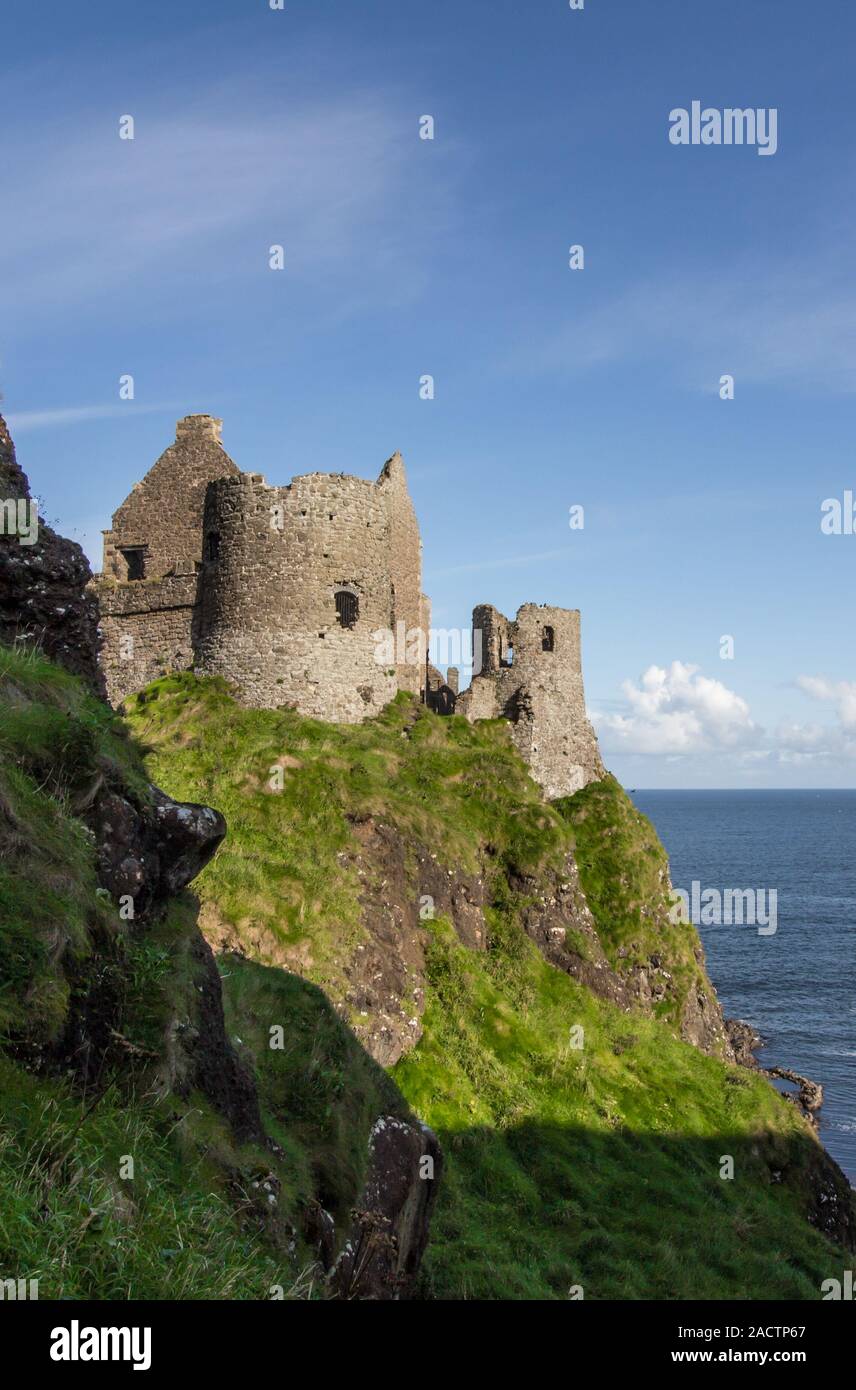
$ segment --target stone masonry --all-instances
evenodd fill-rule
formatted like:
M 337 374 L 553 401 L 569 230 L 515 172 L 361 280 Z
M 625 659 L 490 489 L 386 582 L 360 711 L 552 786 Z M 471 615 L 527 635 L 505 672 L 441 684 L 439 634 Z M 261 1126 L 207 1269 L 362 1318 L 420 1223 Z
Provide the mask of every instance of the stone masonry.
M 513 741 L 548 798 L 567 796 L 605 775 L 595 733 L 586 715 L 581 660 L 579 611 L 527 604 L 519 609 L 515 621 L 510 621 L 491 605 L 479 605 L 473 612 L 474 653 L 481 651 L 481 670 L 473 678 L 471 686 L 457 698 L 456 710 L 472 721 L 483 718 L 505 718 L 511 722 Z
M 421 589 L 421 541 L 401 455 L 393 454 L 374 482 L 343 474 L 308 473 L 283 486 L 269 485 L 261 474 L 241 472 L 221 445 L 221 421 L 199 414 L 179 420 L 175 439 L 117 511 L 104 538 L 104 572 L 92 584 L 101 612 L 101 664 L 109 697 L 114 704 L 167 671 L 188 669 L 226 677 L 240 702 L 257 708 L 293 707 L 306 715 L 333 722 L 355 723 L 378 712 L 401 690 L 420 695 L 437 712 L 510 720 L 514 741 L 548 796 L 566 795 L 605 773 L 585 711 L 581 668 L 578 611 L 524 605 L 513 623 L 487 604 L 473 611 L 474 629 L 480 630 L 484 664 L 467 691 L 458 696 L 458 672 L 450 668 L 445 679 L 426 661 L 431 605 Z
M 268 485 L 261 474 L 241 473 L 220 444 L 221 422 L 208 416 L 190 416 L 178 422 L 176 438 L 118 510 L 104 538 L 103 574 L 95 583 L 101 609 L 102 661 L 109 697 L 115 703 L 168 670 L 192 669 L 228 678 L 241 702 L 254 707 L 292 706 L 307 715 L 335 722 L 356 722 L 381 710 L 400 689 L 420 693 L 430 607 L 421 590 L 421 542 L 401 456 L 393 454 L 374 483 L 346 475 L 306 474 L 281 487 Z M 425 633 L 421 640 L 390 640 L 388 657 L 378 637 Z

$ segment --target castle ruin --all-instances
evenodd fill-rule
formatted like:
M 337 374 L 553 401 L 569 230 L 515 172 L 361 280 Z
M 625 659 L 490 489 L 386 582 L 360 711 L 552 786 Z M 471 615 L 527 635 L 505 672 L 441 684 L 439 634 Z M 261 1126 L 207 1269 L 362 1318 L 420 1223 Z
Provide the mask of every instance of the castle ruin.
M 480 605 L 473 610 L 474 652 L 481 651 L 481 670 L 474 674 L 469 688 L 456 698 L 456 711 L 471 720 L 503 718 L 511 722 L 512 740 L 548 799 L 569 795 L 605 775 L 596 737 L 586 713 L 581 661 L 580 611 L 530 604 L 523 605 L 512 622 L 491 605 Z
M 445 680 L 426 660 L 431 607 L 421 588 L 421 541 L 401 455 L 393 454 L 374 482 L 343 474 L 308 473 L 283 486 L 270 486 L 261 474 L 241 472 L 221 445 L 221 421 L 203 414 L 179 420 L 175 439 L 115 513 L 104 539 L 103 572 L 93 583 L 101 614 L 101 663 L 108 695 L 114 705 L 167 671 L 188 669 L 227 678 L 241 704 L 259 708 L 293 707 L 306 716 L 352 724 L 378 713 L 401 690 L 418 695 L 439 713 L 510 720 L 515 743 L 548 797 L 565 795 L 604 775 L 595 736 L 584 710 L 578 611 L 524 605 L 513 623 L 487 604 L 473 611 L 483 659 L 469 689 L 458 695 L 458 672 L 450 667 Z

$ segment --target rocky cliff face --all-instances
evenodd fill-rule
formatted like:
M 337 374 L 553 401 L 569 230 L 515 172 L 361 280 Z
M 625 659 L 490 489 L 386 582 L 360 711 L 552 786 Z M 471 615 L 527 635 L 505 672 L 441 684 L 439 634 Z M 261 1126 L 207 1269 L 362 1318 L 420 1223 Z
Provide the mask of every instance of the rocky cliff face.
M 146 780 L 122 725 L 98 698 L 96 611 L 86 588 L 91 573 L 81 550 L 40 523 L 32 546 L 13 533 L 0 538 L 0 762 L 16 765 L 8 782 L 0 766 L 0 860 L 33 904 L 43 880 L 48 886 L 45 909 L 0 926 L 0 975 L 11 969 L 15 1007 L 1 1020 L 11 1056 L 28 1072 L 45 1078 L 61 1075 L 96 1098 L 106 1085 L 135 1090 L 144 1067 L 150 1093 L 191 1103 L 201 1096 L 228 1128 L 231 1142 L 269 1153 L 272 1170 L 248 1201 L 270 1243 L 302 1234 L 271 1213 L 284 1182 L 273 1170 L 285 1152 L 266 1132 L 252 1057 L 241 1056 L 226 1031 L 221 978 L 210 946 L 197 926 L 194 901 L 183 891 L 215 855 L 228 830 L 223 816 L 203 803 L 176 801 Z M 368 1138 L 363 1187 L 354 1189 L 352 1215 L 336 1224 L 319 1203 L 308 1204 L 301 1217 L 302 1233 L 331 1277 L 329 1295 L 344 1298 L 402 1298 L 412 1293 L 425 1247 L 441 1158 L 434 1135 L 408 1118 L 404 1105 L 398 1114 L 378 1113 Z M 0 421 L 0 498 L 29 503 L 29 489 L 4 422 Z M 49 895 L 60 884 L 77 922 L 54 921 Z M 42 653 L 85 682 L 92 696 L 43 661 Z M 420 1163 L 426 1154 L 438 1170 L 426 1181 Z M 244 1184 L 237 1171 L 228 1181 L 240 1194 Z M 12 931 L 8 951 L 2 936 Z
M 16 502 L 15 515 L 32 519 L 36 533 L 33 542 L 10 529 L 9 522 L 0 536 L 0 641 L 7 644 L 37 642 L 46 655 L 85 680 L 90 689 L 101 691 L 101 678 L 97 661 L 98 639 L 98 611 L 96 599 L 85 591 L 92 574 L 81 546 L 56 534 L 43 520 L 37 519 L 26 476 L 17 462 L 14 445 L 5 422 L 0 415 L 0 505 Z

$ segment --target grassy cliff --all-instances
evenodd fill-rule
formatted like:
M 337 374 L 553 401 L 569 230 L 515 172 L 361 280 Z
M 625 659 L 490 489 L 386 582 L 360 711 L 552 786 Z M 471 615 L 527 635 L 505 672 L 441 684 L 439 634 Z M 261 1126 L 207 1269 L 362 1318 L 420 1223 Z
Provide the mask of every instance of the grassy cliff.
M 839 1270 L 844 1253 L 809 1223 L 823 1194 L 843 1200 L 810 1128 L 766 1082 L 680 1040 L 682 1015 L 706 984 L 696 934 L 668 922 L 666 861 L 651 829 L 611 779 L 553 806 L 545 805 L 499 723 L 471 726 L 458 719 L 440 720 L 404 698 L 363 727 L 332 728 L 284 711 L 241 711 L 220 682 L 168 677 L 129 702 L 128 727 L 49 661 L 0 649 L 0 1277 L 39 1278 L 43 1297 L 263 1298 L 321 1293 L 312 1222 L 329 1212 L 341 1233 L 362 1189 L 370 1128 L 378 1115 L 418 1116 L 438 1131 L 447 1159 L 420 1288 L 427 1297 L 566 1298 L 573 1288 L 589 1298 L 818 1298 L 821 1280 Z M 143 923 L 124 922 L 98 882 L 97 848 L 88 811 L 106 786 L 142 810 L 150 798 L 148 775 L 175 797 L 212 804 L 227 814 L 229 837 L 193 886 Z M 254 1081 L 265 1137 L 237 1137 L 213 1090 L 198 1080 L 222 1071 L 226 1041 L 212 1041 L 211 993 L 197 917 L 217 944 L 228 1043 Z M 619 993 L 654 957 L 668 968 L 669 982 L 643 1006 Z M 534 910 L 546 927 L 572 939 L 558 966 L 547 962 L 527 926 Z M 384 1071 L 360 1043 L 382 1051 L 387 1033 L 371 1029 L 376 1013 L 396 1024 L 396 1065 Z M 588 987 L 586 970 L 610 977 L 621 1003 Z
M 337 728 L 301 718 L 292 711 L 242 711 L 220 682 L 179 676 L 163 679 L 127 703 L 130 725 L 148 746 L 151 775 L 174 796 L 205 801 L 223 810 L 231 828 L 226 844 L 196 884 L 212 936 L 262 967 L 288 966 L 323 987 L 341 1015 L 361 1028 L 352 1003 L 361 953 L 372 945 L 373 915 L 383 907 L 420 940 L 410 962 L 416 1043 L 404 1047 L 391 1075 L 407 1103 L 439 1133 L 448 1160 L 424 1272 L 424 1292 L 433 1297 L 564 1298 L 574 1286 L 593 1298 L 814 1298 L 843 1255 L 809 1223 L 828 1175 L 824 1154 L 804 1120 L 763 1080 L 690 1046 L 679 1037 L 682 1016 L 708 986 L 695 930 L 669 922 L 667 863 L 654 832 L 611 778 L 555 805 L 545 805 L 499 722 L 472 726 L 457 718 L 440 720 L 403 697 L 365 726 Z M 645 1009 L 601 997 L 568 971 L 548 964 L 524 929 L 525 912 L 538 893 L 547 903 L 574 863 L 595 931 L 595 945 L 619 984 L 655 958 L 668 981 Z M 465 940 L 454 911 L 422 911 L 438 875 L 476 891 L 486 932 L 477 946 Z M 224 986 L 235 1028 L 246 1015 L 246 961 L 235 974 L 232 954 L 223 959 Z M 393 842 L 401 872 L 390 875 L 389 843 Z
M 362 1188 L 370 1127 L 379 1114 L 407 1114 L 407 1106 L 386 1074 L 367 1056 L 317 987 L 298 977 L 238 959 L 223 968 L 229 987 L 225 1022 L 234 1047 L 256 1082 L 267 1142 L 237 1138 L 216 1100 L 216 1078 L 227 1058 L 200 1001 L 212 1002 L 194 896 L 186 891 L 144 922 L 124 921 L 97 878 L 97 840 L 86 819 L 94 797 L 109 788 L 143 809 L 152 795 L 140 756 L 123 723 L 75 679 L 39 656 L 0 647 L 0 1278 L 39 1279 L 40 1297 L 175 1299 L 305 1297 L 320 1287 L 315 1252 L 306 1237 L 306 1218 L 321 1206 L 345 1224 Z M 214 1076 L 213 1101 L 194 1078 L 204 1068 Z M 271 1025 L 283 1025 L 284 1047 L 272 1050 L 268 1035 Z M 205 1065 L 188 1071 L 191 1044 Z

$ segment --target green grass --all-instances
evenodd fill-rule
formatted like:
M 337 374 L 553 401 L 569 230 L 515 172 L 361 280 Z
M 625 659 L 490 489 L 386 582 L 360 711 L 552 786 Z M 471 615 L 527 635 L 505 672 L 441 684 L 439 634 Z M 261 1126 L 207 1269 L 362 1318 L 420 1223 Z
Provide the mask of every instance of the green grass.
M 700 942 L 696 931 L 685 923 L 671 921 L 667 856 L 650 822 L 635 807 L 612 775 L 555 804 L 555 808 L 573 830 L 576 860 L 584 893 L 597 925 L 598 936 L 611 966 L 621 974 L 657 955 L 667 961 L 670 978 L 667 996 L 655 1006 L 656 1015 L 678 1030 L 684 1004 L 692 991 L 707 988 Z
M 394 1069 L 393 1078 L 406 1103 L 439 1133 L 447 1163 L 423 1277 L 430 1297 L 563 1298 L 578 1284 L 589 1298 L 818 1298 L 821 1283 L 846 1258 L 808 1224 L 809 1179 L 823 1156 L 808 1127 L 768 1083 L 697 1051 L 675 1037 L 684 1000 L 704 979 L 696 932 L 669 920 L 666 857 L 652 829 L 611 778 L 553 806 L 544 804 L 500 721 L 471 726 L 457 718 L 441 720 L 401 696 L 378 718 L 360 726 L 332 727 L 283 711 L 249 711 L 236 707 L 223 683 L 185 675 L 163 679 L 127 703 L 131 726 L 150 746 L 149 769 L 170 794 L 216 804 L 230 822 L 227 844 L 197 882 L 211 920 L 226 921 L 254 965 L 223 959 L 231 1022 L 255 1058 L 268 1120 L 281 1142 L 318 1143 L 325 1195 L 340 1208 L 346 1194 L 329 1184 L 338 1158 L 354 1186 L 366 1116 L 364 1089 L 380 1083 L 348 1062 L 317 1064 L 302 1032 L 299 983 L 276 985 L 278 952 L 301 947 L 303 972 L 340 1003 L 342 960 L 360 944 L 359 890 L 346 861 L 360 820 L 369 817 L 400 834 L 412 858 L 427 847 L 440 864 L 486 879 L 490 946 L 483 954 L 465 950 L 443 921 L 431 927 L 423 1040 Z M 675 982 L 654 1019 L 620 1012 L 545 963 L 520 927 L 521 893 L 553 885 L 572 849 L 607 959 L 620 973 L 658 953 Z M 296 1053 L 270 1058 L 263 1044 L 270 1022 L 285 1021 L 290 990 Z M 331 1125 L 324 1110 L 341 1081 L 356 1074 L 348 1107 Z M 280 758 L 283 790 L 272 792 L 267 779 Z M 736 1161 L 733 1182 L 718 1176 L 725 1154 Z M 575 1027 L 583 1028 L 583 1048 L 571 1045 Z
M 130 1103 L 112 1090 L 93 1108 L 65 1084 L 31 1076 L 0 1055 L 0 1278 L 39 1279 L 39 1298 L 120 1299 L 265 1299 L 275 1284 L 291 1291 L 301 1278 L 292 1261 L 259 1238 L 256 1223 L 236 1220 L 235 1205 L 217 1168 L 186 1134 L 182 1120 L 149 1103 Z
M 764 1081 L 720 1063 L 672 1037 L 659 1023 L 615 1010 L 545 963 L 527 940 L 520 938 L 512 965 L 506 950 L 480 955 L 464 951 L 448 927 L 438 922 L 429 958 L 431 992 L 423 1039 L 392 1073 L 410 1104 L 438 1133 L 448 1159 L 424 1270 L 426 1294 L 439 1298 L 555 1299 L 568 1297 L 573 1285 L 594 1299 L 819 1298 L 820 1283 L 846 1259 L 805 1221 L 805 1176 L 817 1161 L 817 1146 L 798 1116 Z M 735 1159 L 734 1181 L 719 1177 L 722 1156 Z
M 197 904 L 189 892 L 172 901 L 162 918 L 137 925 L 120 921 L 115 905 L 97 885 L 95 840 L 81 818 L 96 789 L 105 784 L 142 807 L 151 793 L 139 750 L 121 721 L 75 680 L 36 654 L 0 649 L 0 1278 L 38 1278 L 42 1297 L 119 1298 L 267 1298 L 273 1285 L 291 1297 L 319 1296 L 315 1254 L 303 1238 L 304 1217 L 321 1202 L 338 1218 L 341 1235 L 364 1182 L 369 1130 L 379 1113 L 406 1113 L 407 1107 L 387 1076 L 371 1062 L 316 985 L 235 957 L 223 971 L 227 1025 L 245 1062 L 256 1074 L 267 1132 L 279 1142 L 280 1153 L 259 1144 L 237 1144 L 224 1120 L 188 1082 L 177 1037 L 195 1034 L 199 993 Z M 82 1055 L 81 1044 L 95 1047 L 97 1066 L 88 1081 L 71 1064 Z M 269 1028 L 282 1024 L 285 1048 L 269 1048 Z M 134 1178 L 121 1177 L 122 1160 L 134 1158 Z

